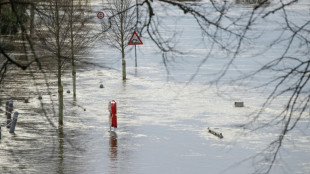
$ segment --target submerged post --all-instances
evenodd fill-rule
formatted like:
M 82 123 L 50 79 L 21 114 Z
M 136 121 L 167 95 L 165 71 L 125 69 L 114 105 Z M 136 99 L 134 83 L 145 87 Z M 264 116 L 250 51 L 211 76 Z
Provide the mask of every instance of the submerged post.
M 244 107 L 244 102 L 236 102 L 234 103 L 235 107 Z
M 0 126 L 0 140 L 1 138 L 1 124 Z
M 7 128 L 10 128 L 10 124 L 9 124 L 11 121 L 11 116 L 13 109 L 13 100 L 8 100 L 6 103 L 6 108 L 7 112 L 6 110 L 7 120 Z
M 8 112 L 9 100 L 7 100 L 6 103 L 6 110 L 5 114 L 7 117 Z
M 18 116 L 18 112 L 15 112 L 14 115 L 13 120 L 11 124 L 10 131 L 9 133 L 14 133 L 17 121 Z
M 117 105 L 116 107 L 117 103 L 114 101 L 116 100 L 113 100 L 109 102 L 109 106 L 108 107 L 110 113 L 109 117 L 110 129 L 110 132 L 112 127 L 117 128 Z

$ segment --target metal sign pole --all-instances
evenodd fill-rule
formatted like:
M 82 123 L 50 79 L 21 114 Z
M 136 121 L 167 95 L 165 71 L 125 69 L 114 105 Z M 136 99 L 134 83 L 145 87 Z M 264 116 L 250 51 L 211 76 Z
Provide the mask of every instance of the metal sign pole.
M 135 30 L 138 31 L 137 29 L 138 19 L 138 0 L 136 0 L 136 21 L 137 19 L 136 23 Z M 135 46 L 135 67 L 137 67 L 137 59 L 136 48 L 136 44 Z
M 137 57 L 136 48 L 136 44 L 135 46 L 135 67 L 137 67 Z

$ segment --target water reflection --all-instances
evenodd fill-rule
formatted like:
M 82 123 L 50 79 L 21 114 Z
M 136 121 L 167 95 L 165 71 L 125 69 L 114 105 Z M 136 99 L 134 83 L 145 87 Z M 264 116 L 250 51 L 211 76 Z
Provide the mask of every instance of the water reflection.
M 111 173 L 118 173 L 117 170 L 117 137 L 116 132 L 112 131 L 110 131 L 110 142 L 109 140 L 110 148 L 110 167 L 112 171 Z
M 138 75 L 138 71 L 136 66 L 135 68 L 135 77 L 139 76 Z
M 64 139 L 63 126 L 60 126 L 59 124 L 58 132 L 59 144 L 58 159 L 59 159 L 58 166 L 58 172 L 56 173 L 60 174 L 63 174 L 63 168 L 64 152 Z
M 110 131 L 110 142 L 109 140 L 110 148 L 110 166 L 111 172 L 109 173 L 118 173 L 117 170 L 118 172 L 117 155 L 118 155 L 117 148 L 117 137 L 116 132 L 112 131 Z
M 118 151 L 117 136 L 115 132 L 113 131 L 111 131 L 110 134 L 110 138 L 109 142 L 110 148 L 109 153 L 110 151 L 110 163 L 111 169 L 115 170 L 116 172 L 117 167 L 117 163 Z

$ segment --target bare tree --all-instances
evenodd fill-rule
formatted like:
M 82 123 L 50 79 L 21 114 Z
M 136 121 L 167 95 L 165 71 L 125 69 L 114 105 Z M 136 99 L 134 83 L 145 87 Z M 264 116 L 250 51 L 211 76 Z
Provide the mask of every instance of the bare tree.
M 255 11 L 261 11 L 257 16 L 257 20 L 262 19 L 272 19 L 275 14 L 282 16 L 282 22 L 277 23 L 281 29 L 282 28 L 281 34 L 275 39 L 271 41 L 268 45 L 267 51 L 277 47 L 282 46 L 280 54 L 273 57 L 265 64 L 252 74 L 248 74 L 245 78 L 251 78 L 254 76 L 268 72 L 268 73 L 277 74 L 277 76 L 260 85 L 263 86 L 273 86 L 273 89 L 262 106 L 262 109 L 255 115 L 253 117 L 252 121 L 244 125 L 244 127 L 254 127 L 254 129 L 273 127 L 277 127 L 281 130 L 278 136 L 256 159 L 257 160 L 269 163 L 266 167 L 259 168 L 257 172 L 270 173 L 275 163 L 279 157 L 280 150 L 285 142 L 285 138 L 299 125 L 301 120 L 306 119 L 308 123 L 310 114 L 309 110 L 310 106 L 310 59 L 309 55 L 310 45 L 310 20 L 308 19 L 295 20 L 290 17 L 294 15 L 308 15 L 310 14 L 300 14 L 296 11 L 291 11 L 290 8 L 298 6 L 298 1 L 294 0 L 285 1 L 279 0 L 278 4 L 273 6 L 267 10 L 262 10 L 264 8 L 263 3 L 259 3 L 254 7 L 252 12 L 253 16 Z M 257 120 L 258 120 L 266 107 L 277 101 L 277 99 L 282 96 L 288 96 L 287 101 L 282 111 L 268 122 L 261 125 L 254 126 Z M 256 23 L 255 16 L 248 22 L 247 28 L 249 28 Z
M 89 16 L 90 12 L 87 7 L 91 6 L 90 5 L 88 1 L 83 1 L 79 0 L 78 2 L 74 2 L 74 0 L 71 0 L 69 7 L 67 12 L 69 17 L 70 39 L 70 47 L 69 45 L 71 61 L 72 72 L 73 94 L 74 100 L 76 97 L 76 67 L 75 62 L 76 64 L 77 59 L 76 55 L 80 55 L 84 54 L 95 38 L 92 37 L 91 28 L 85 25 L 86 24 L 91 21 Z
M 74 100 L 76 97 L 76 74 L 75 63 L 77 60 L 77 55 L 81 55 L 85 53 L 86 49 L 93 40 L 91 36 L 91 29 L 85 25 L 89 20 L 88 14 L 89 12 L 85 10 L 89 5 L 87 1 L 85 3 L 80 1 L 74 2 L 73 0 L 61 1 L 56 0 L 47 2 L 49 4 L 43 4 L 40 8 L 38 14 L 40 18 L 37 23 L 37 28 L 36 33 L 40 41 L 41 48 L 49 53 L 50 58 L 56 57 L 57 63 L 58 94 L 59 98 L 59 124 L 62 125 L 63 123 L 63 95 L 62 74 L 64 67 L 68 66 L 70 61 L 72 68 L 73 94 Z
M 297 23 L 292 16 L 297 15 L 289 9 L 295 5 L 299 5 L 297 0 L 279 0 L 275 3 L 271 4 L 269 0 L 252 0 L 236 1 L 237 4 L 241 5 L 245 4 L 252 5 L 252 9 L 245 13 L 233 17 L 229 16 L 229 12 L 234 2 L 222 1 L 220 2 L 211 0 L 208 6 L 214 8 L 205 8 L 202 4 L 198 4 L 194 2 L 184 2 L 168 0 L 160 0 L 156 1 L 142 0 L 137 4 L 142 10 L 145 21 L 139 21 L 146 28 L 143 28 L 158 47 L 164 54 L 163 58 L 164 62 L 168 62 L 167 52 L 179 52 L 166 40 L 160 34 L 156 17 L 155 3 L 170 6 L 174 6 L 186 14 L 190 15 L 194 18 L 201 29 L 204 38 L 211 41 L 210 51 L 198 67 L 196 73 L 191 77 L 190 82 L 194 79 L 199 72 L 201 66 L 207 63 L 214 48 L 217 48 L 227 53 L 227 62 L 222 70 L 211 83 L 218 85 L 236 61 L 240 55 L 242 55 L 248 44 L 262 37 L 262 33 L 254 34 L 253 26 L 259 23 L 264 23 L 270 19 L 271 21 L 274 15 L 282 16 L 281 21 L 276 21 L 282 31 L 275 39 L 270 41 L 263 50 L 258 50 L 261 55 L 275 47 L 282 46 L 282 53 L 272 58 L 253 73 L 247 74 L 239 79 L 253 78 L 261 73 L 270 72 L 278 75 L 260 86 L 272 85 L 274 87 L 259 112 L 253 116 L 252 121 L 242 126 L 255 130 L 272 126 L 278 126 L 281 130 L 278 137 L 261 153 L 256 156 L 255 159 L 261 159 L 270 165 L 261 166 L 257 172 L 262 173 L 270 173 L 277 158 L 286 136 L 299 124 L 300 120 L 305 119 L 309 122 L 310 90 L 309 84 L 310 74 L 310 69 L 309 46 L 310 20 L 305 18 Z M 261 116 L 265 109 L 279 97 L 285 95 L 289 95 L 287 102 L 282 112 L 263 125 L 255 123 Z M 298 14 L 300 15 L 309 16 L 309 14 Z M 207 15 L 212 13 L 214 15 Z
M 36 24 L 37 28 L 36 33 L 40 41 L 41 48 L 49 52 L 50 56 L 56 58 L 57 70 L 58 97 L 58 105 L 59 125 L 63 125 L 63 95 L 62 74 L 63 68 L 65 61 L 69 59 L 67 52 L 69 51 L 66 45 L 68 42 L 70 31 L 68 20 L 68 15 L 65 11 L 64 7 L 69 5 L 69 1 L 62 1 L 57 0 L 53 1 L 49 1 L 40 8 L 41 13 L 38 13 L 40 20 Z
M 199 68 L 206 63 L 207 63 L 214 48 L 218 48 L 227 54 L 227 62 L 222 70 L 211 83 L 217 84 L 221 81 L 233 64 L 243 52 L 247 44 L 262 36 L 258 35 L 253 36 L 253 28 L 256 23 L 271 19 L 274 15 L 281 14 L 281 22 L 277 21 L 282 32 L 278 37 L 267 44 L 265 50 L 259 50 L 261 54 L 275 47 L 282 46 L 281 54 L 272 58 L 253 73 L 246 75 L 240 79 L 251 78 L 265 72 L 276 72 L 277 76 L 260 86 L 270 85 L 274 87 L 261 109 L 257 114 L 253 115 L 251 122 L 245 124 L 242 126 L 255 130 L 272 126 L 278 126 L 281 130 L 277 138 L 263 151 L 268 153 L 260 153 L 255 159 L 266 162 L 269 164 L 259 168 L 258 173 L 270 173 L 278 157 L 281 148 L 287 135 L 299 125 L 301 119 L 306 119 L 309 123 L 309 109 L 310 91 L 309 87 L 310 69 L 309 47 L 310 45 L 310 22 L 309 18 L 305 18 L 298 23 L 294 21 L 293 14 L 289 9 L 299 3 L 297 0 L 277 0 L 271 4 L 268 0 L 255 1 L 250 10 L 235 16 L 230 16 L 229 11 L 233 6 L 231 1 L 217 1 L 212 0 L 208 1 L 207 7 L 201 3 L 176 1 L 172 0 L 139 0 L 137 4 L 132 4 L 117 6 L 111 10 L 105 30 L 117 31 L 117 33 L 110 32 L 106 32 L 107 38 L 111 38 L 116 47 L 122 52 L 123 79 L 126 79 L 125 58 L 125 50 L 128 40 L 129 35 L 125 31 L 129 30 L 133 31 L 133 25 L 126 26 L 124 17 L 129 15 L 130 23 L 139 24 L 141 33 L 146 32 L 159 49 L 166 55 L 171 52 L 179 52 L 168 40 L 164 39 L 159 31 L 158 25 L 159 21 L 156 17 L 156 9 L 155 4 L 158 4 L 175 7 L 185 14 L 192 16 L 196 21 L 201 30 L 203 37 L 211 43 L 209 53 L 200 63 L 195 74 L 191 78 L 192 81 L 199 72 Z M 74 60 L 67 57 L 66 51 L 62 49 L 70 30 L 68 24 L 62 23 L 69 18 L 61 13 L 59 6 L 60 2 L 56 0 L 55 3 L 51 3 L 44 9 L 37 9 L 42 20 L 41 25 L 46 27 L 50 34 L 48 37 L 41 30 L 43 37 L 39 37 L 44 44 L 42 45 L 58 60 L 59 96 L 62 96 L 61 70 L 64 60 Z M 31 63 L 36 62 L 39 64 L 33 45 L 32 41 L 26 31 L 25 24 L 20 18 L 20 14 L 16 9 L 14 0 L 12 0 L 8 3 L 12 6 L 12 14 L 17 16 L 17 23 L 23 34 L 21 38 L 28 43 L 24 50 L 29 50 L 34 54 L 34 58 L 26 64 L 17 61 L 8 54 L 10 51 L 1 44 L 0 49 L 2 62 L 0 72 L 2 78 L 8 64 L 13 64 L 22 69 L 27 69 Z M 289 95 L 284 108 L 280 114 L 271 119 L 268 123 L 257 125 L 257 120 L 260 118 L 266 107 L 275 102 L 278 97 L 284 95 Z M 138 7 L 142 17 L 139 21 L 134 20 L 134 9 Z M 168 62 L 168 56 L 163 56 L 164 61 Z M 309 12 L 299 15 L 309 16 Z M 55 43 L 45 38 L 53 38 Z M 7 43 L 1 35 L 1 41 Z M 46 10 L 52 13 L 41 13 Z M 59 107 L 64 103 L 59 102 Z M 62 124 L 62 118 L 58 121 Z M 111 4 L 116 1 L 111 1 Z
M 122 60 L 122 76 L 123 80 L 126 80 L 126 62 L 125 57 L 126 49 L 128 45 L 128 42 L 132 34 L 136 27 L 136 12 L 133 8 L 132 9 L 133 5 L 131 0 L 108 0 L 107 2 L 109 10 L 108 11 L 109 21 L 108 23 L 104 23 L 102 24 L 103 30 L 106 32 L 103 32 L 104 36 L 104 42 L 121 52 Z
M 276 21 L 282 31 L 274 39 L 269 41 L 264 49 L 258 51 L 257 55 L 262 55 L 269 51 L 281 47 L 281 53 L 274 57 L 270 57 L 270 61 L 265 63 L 253 73 L 242 76 L 239 80 L 250 79 L 264 73 L 275 74 L 276 76 L 268 81 L 261 84 L 257 87 L 273 86 L 273 89 L 262 106 L 262 110 L 252 116 L 252 120 L 248 123 L 246 123 L 242 126 L 253 130 L 266 129 L 276 126 L 281 130 L 277 138 L 269 144 L 263 152 L 258 154 L 254 158 L 259 166 L 260 163 L 269 164 L 258 167 L 257 173 L 270 173 L 275 163 L 279 157 L 279 153 L 285 141 L 286 136 L 297 127 L 301 120 L 306 119 L 309 123 L 310 94 L 310 59 L 309 55 L 310 45 L 310 20 L 304 18 L 297 20 L 291 17 L 296 15 L 301 16 L 309 16 L 309 14 L 304 14 L 300 11 L 292 11 L 291 8 L 298 7 L 298 0 L 280 0 L 274 4 L 270 4 L 269 0 L 259 1 L 243 1 L 247 4 L 252 4 L 252 9 L 245 13 L 233 18 L 226 15 L 229 9 L 230 5 L 224 2 L 221 6 L 210 1 L 219 14 L 215 21 L 209 20 L 206 15 L 200 16 L 201 13 L 197 13 L 197 9 L 193 11 L 193 8 L 179 2 L 167 1 L 164 0 L 160 2 L 168 3 L 177 6 L 186 13 L 192 14 L 196 19 L 202 30 L 209 39 L 213 40 L 213 44 L 219 46 L 228 53 L 227 63 L 218 75 L 213 82 L 217 85 L 234 64 L 238 57 L 242 55 L 248 44 L 259 38 L 263 37 L 263 33 L 254 34 L 252 27 L 259 23 L 264 23 L 269 20 L 273 20 L 274 15 L 281 16 L 281 21 Z M 271 118 L 269 122 L 262 124 L 258 122 L 264 111 L 270 105 L 277 101 L 278 97 L 288 96 L 284 109 L 277 115 Z M 225 44 L 217 35 L 224 32 L 230 37 L 234 37 L 237 41 L 232 45 Z M 230 25 L 222 25 L 225 18 L 231 21 Z M 206 30 L 213 26 L 215 27 L 214 32 Z M 208 61 L 209 57 L 206 57 L 201 64 L 202 65 Z M 237 31 L 229 27 L 230 26 L 240 27 Z M 197 75 L 194 74 L 191 80 Z M 146 0 L 145 3 L 150 4 Z M 160 48 L 162 44 L 158 44 Z

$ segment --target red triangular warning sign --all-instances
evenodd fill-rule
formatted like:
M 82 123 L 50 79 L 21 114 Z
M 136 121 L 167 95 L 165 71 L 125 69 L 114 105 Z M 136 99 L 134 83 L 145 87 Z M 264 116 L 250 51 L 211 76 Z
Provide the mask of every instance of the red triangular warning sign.
M 128 43 L 128 45 L 143 45 L 143 43 L 136 32 L 134 32 L 130 39 Z

